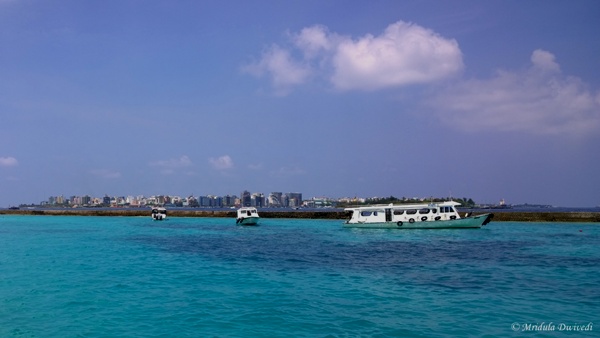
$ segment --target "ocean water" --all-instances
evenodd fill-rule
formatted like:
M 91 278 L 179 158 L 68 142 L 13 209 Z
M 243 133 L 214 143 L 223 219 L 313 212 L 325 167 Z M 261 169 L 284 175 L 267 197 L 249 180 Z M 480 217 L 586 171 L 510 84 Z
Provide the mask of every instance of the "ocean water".
M 482 229 L 448 230 L 379 230 L 342 228 L 341 221 L 321 220 L 262 219 L 259 227 L 236 227 L 234 219 L 212 218 L 171 218 L 160 223 L 146 217 L 36 216 L 0 216 L 0 337 L 445 337 L 464 336 L 479 337 L 518 336 L 600 336 L 600 225 L 590 224 L 492 222 Z

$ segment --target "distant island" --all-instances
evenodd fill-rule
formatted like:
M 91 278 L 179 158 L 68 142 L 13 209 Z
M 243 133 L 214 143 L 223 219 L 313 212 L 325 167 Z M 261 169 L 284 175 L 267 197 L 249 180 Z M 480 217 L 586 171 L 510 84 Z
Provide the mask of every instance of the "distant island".
M 523 204 L 511 205 L 502 200 L 497 204 L 478 204 L 472 198 L 440 197 L 414 198 L 401 197 L 339 198 L 315 197 L 304 200 L 301 193 L 290 193 L 272 192 L 266 197 L 261 193 L 251 193 L 243 190 L 239 197 L 234 195 L 218 196 L 211 195 L 182 197 L 169 195 L 141 196 L 120 196 L 96 198 L 88 196 L 72 196 L 68 198 L 61 196 L 53 196 L 39 204 L 23 204 L 0 210 L 0 214 L 43 215 L 125 216 L 149 216 L 149 209 L 154 206 L 168 207 L 170 216 L 177 217 L 235 217 L 235 209 L 244 206 L 251 206 L 261 209 L 261 217 L 270 218 L 346 219 L 348 216 L 343 209 L 352 206 L 392 204 L 416 204 L 440 202 L 452 200 L 461 204 L 459 210 L 471 212 L 490 210 L 495 214 L 493 222 L 511 221 L 530 222 L 600 222 L 600 209 L 588 208 L 584 210 L 573 211 L 561 209 L 548 205 L 536 204 Z
M 48 199 L 37 204 L 22 204 L 17 207 L 22 208 L 32 207 L 37 208 L 73 208 L 84 207 L 88 208 L 97 207 L 129 207 L 134 208 L 156 206 L 195 208 L 227 208 L 234 207 L 238 208 L 244 206 L 262 208 L 342 208 L 350 206 L 378 204 L 405 204 L 439 202 L 453 200 L 468 208 L 481 207 L 472 198 L 434 197 L 406 197 L 398 198 L 393 196 L 385 197 L 344 197 L 340 198 L 318 197 L 313 197 L 309 199 L 303 199 L 303 194 L 298 192 L 283 193 L 279 192 L 272 192 L 267 195 L 260 193 L 251 193 L 247 191 L 242 191 L 239 197 L 235 195 L 218 196 L 214 195 L 196 196 L 191 195 L 186 197 L 174 195 L 155 195 L 147 197 L 142 195 L 136 196 L 112 196 L 94 197 L 87 195 L 66 197 L 62 195 L 49 197 Z

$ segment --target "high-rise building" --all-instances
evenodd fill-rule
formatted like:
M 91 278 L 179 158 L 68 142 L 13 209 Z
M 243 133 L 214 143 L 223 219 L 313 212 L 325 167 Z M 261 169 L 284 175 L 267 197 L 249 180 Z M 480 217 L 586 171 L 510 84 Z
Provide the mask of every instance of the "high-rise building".
M 223 207 L 223 197 L 217 196 L 212 196 L 212 205 L 213 207 L 217 207 L 219 208 Z
M 268 203 L 270 207 L 283 207 L 284 205 L 282 202 L 282 198 L 283 194 L 280 192 L 271 192 L 269 195 L 268 199 Z
M 84 205 L 90 205 L 91 203 L 91 197 L 88 195 L 86 195 L 81 198 L 81 204 Z
M 236 201 L 236 197 L 235 195 L 233 196 L 227 195 L 223 197 L 223 206 L 228 207 L 235 206 Z
M 288 198 L 288 206 L 291 207 L 300 207 L 302 204 L 302 193 L 289 193 L 287 194 Z
M 212 198 L 208 196 L 200 196 L 199 199 L 199 206 L 202 207 L 211 207 L 212 205 Z
M 253 193 L 251 197 L 251 206 L 256 207 L 264 207 L 265 205 L 265 199 L 264 194 L 260 193 Z
M 240 196 L 241 201 L 241 205 L 244 207 L 248 207 L 252 206 L 252 200 L 251 193 L 245 190 L 241 193 L 241 198 Z

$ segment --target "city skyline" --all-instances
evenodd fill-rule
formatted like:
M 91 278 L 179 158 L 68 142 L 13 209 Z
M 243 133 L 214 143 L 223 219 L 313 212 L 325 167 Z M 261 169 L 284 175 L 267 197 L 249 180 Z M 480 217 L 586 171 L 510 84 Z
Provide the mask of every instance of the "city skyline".
M 271 192 L 267 194 L 263 192 L 250 192 L 244 189 L 239 196 L 235 194 L 218 195 L 210 194 L 190 194 L 186 195 L 168 194 L 138 195 L 114 195 L 104 194 L 104 196 L 76 195 L 53 195 L 40 202 L 34 203 L 21 203 L 18 207 L 45 206 L 67 206 L 71 207 L 86 206 L 109 206 L 113 207 L 124 206 L 139 207 L 143 206 L 164 205 L 200 207 L 217 207 L 242 206 L 273 207 L 328 206 L 338 203 L 384 203 L 379 201 L 394 200 L 413 203 L 440 200 L 446 200 L 463 201 L 467 204 L 472 205 L 502 206 L 507 205 L 503 198 L 496 203 L 476 203 L 471 197 L 443 196 L 412 197 L 402 196 L 356 196 L 348 197 L 314 196 L 304 199 L 302 192 Z M 11 205 L 8 207 L 17 207 L 17 205 Z
M 250 191 L 301 191 L 308 196 L 469 196 L 482 203 L 497 203 L 501 198 L 516 204 L 531 203 L 571 207 L 600 206 L 600 157 L 596 155 L 600 137 L 600 38 L 600 2 L 593 0 L 567 1 L 467 0 L 449 1 L 310 1 L 284 2 L 271 0 L 215 2 L 123 1 L 84 2 L 73 0 L 0 0 L 0 207 L 40 201 L 58 192 L 82 194 L 149 195 L 155 192 L 209 191 L 221 196 L 244 187 Z
M 59 206 L 63 205 L 68 206 L 131 206 L 136 207 L 150 205 L 167 205 L 201 207 L 211 207 L 248 206 L 256 206 L 297 207 L 302 205 L 303 200 L 302 193 L 296 192 L 270 192 L 266 198 L 264 193 L 260 192 L 250 192 L 244 189 L 239 196 L 233 194 L 229 194 L 222 196 L 213 195 L 209 194 L 196 196 L 192 194 L 186 196 L 167 194 L 161 194 L 148 196 L 142 195 L 131 195 L 113 196 L 106 194 L 102 197 L 86 195 L 70 195 L 68 198 L 63 195 L 58 195 L 50 196 L 47 200 L 36 203 L 22 204 L 19 206 L 30 206 L 34 205 L 47 206 Z M 315 200 L 314 196 L 311 200 Z

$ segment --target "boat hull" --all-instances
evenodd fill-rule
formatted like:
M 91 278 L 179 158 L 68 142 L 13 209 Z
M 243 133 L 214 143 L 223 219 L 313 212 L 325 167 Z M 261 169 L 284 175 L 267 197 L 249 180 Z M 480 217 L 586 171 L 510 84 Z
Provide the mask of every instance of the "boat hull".
M 245 217 L 243 218 L 239 218 L 236 223 L 239 225 L 246 225 L 250 226 L 254 225 L 258 225 L 259 217 Z
M 346 222 L 343 227 L 354 228 L 392 229 L 443 229 L 466 228 L 480 228 L 484 225 L 488 224 L 493 216 L 493 214 L 484 214 L 480 215 L 472 216 L 469 217 L 451 220 L 427 221 L 416 221 L 412 223 L 408 222 L 392 222 L 362 223 L 352 223 Z

